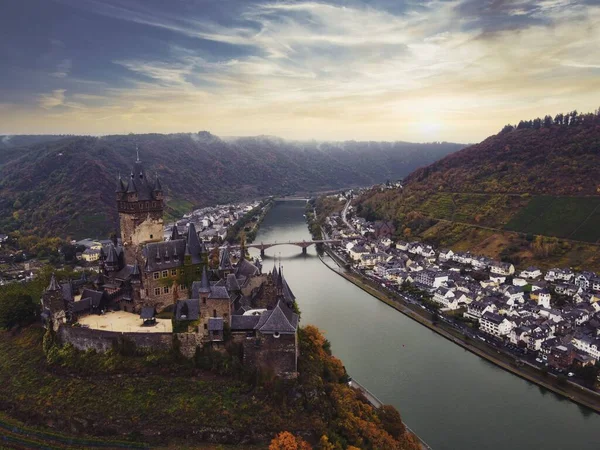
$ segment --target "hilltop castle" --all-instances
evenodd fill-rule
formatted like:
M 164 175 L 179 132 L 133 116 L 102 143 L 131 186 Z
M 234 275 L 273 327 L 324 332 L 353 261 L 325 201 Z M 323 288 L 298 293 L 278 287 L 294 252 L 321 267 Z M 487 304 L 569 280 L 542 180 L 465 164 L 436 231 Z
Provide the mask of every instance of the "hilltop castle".
M 62 340 L 82 349 L 94 348 L 100 351 L 108 350 L 117 338 L 125 336 L 146 349 L 163 348 L 168 341 L 167 333 L 153 329 L 157 312 L 168 311 L 172 312 L 171 342 L 175 339 L 188 345 L 182 351 L 191 357 L 197 346 L 207 345 L 220 346 L 229 339 L 243 344 L 245 365 L 271 370 L 281 376 L 296 376 L 298 351 L 297 336 L 299 317 L 294 311 L 295 298 L 283 275 L 282 267 L 263 274 L 260 262 L 246 260 L 243 249 L 235 265 L 228 247 L 209 249 L 199 237 L 193 222 L 182 235 L 175 225 L 169 240 L 165 240 L 163 219 L 164 199 L 162 185 L 157 175 L 153 181 L 148 179 L 138 155 L 127 181 L 119 177 L 116 192 L 121 242 L 115 237 L 101 249 L 97 276 L 92 282 L 85 279 L 60 283 L 53 277 L 42 299 L 44 321 Z M 85 316 L 96 315 L 109 319 L 114 311 L 138 315 L 146 326 L 133 332 L 101 330 L 76 326 Z M 218 263 L 210 264 L 209 253 L 219 251 Z

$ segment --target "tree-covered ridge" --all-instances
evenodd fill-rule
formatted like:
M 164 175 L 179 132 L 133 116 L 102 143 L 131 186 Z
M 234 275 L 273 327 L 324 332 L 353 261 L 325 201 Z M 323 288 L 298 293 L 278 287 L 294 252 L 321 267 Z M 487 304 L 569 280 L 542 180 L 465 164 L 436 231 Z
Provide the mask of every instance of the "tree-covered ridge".
M 600 165 L 598 159 L 600 152 L 600 112 L 581 114 L 574 112 L 567 114 L 559 114 L 553 119 L 549 116 L 528 121 L 521 121 L 517 126 L 507 125 L 499 134 L 489 137 L 482 142 L 450 155 L 426 167 L 416 170 L 406 180 L 407 191 L 425 191 L 546 194 L 557 195 L 598 195 L 600 186 Z
M 498 134 L 409 174 L 402 189 L 371 189 L 355 200 L 357 214 L 370 220 L 388 220 L 394 222 L 398 240 L 421 240 L 442 248 L 451 248 L 455 251 L 467 251 L 524 266 L 537 265 L 543 268 L 556 267 L 571 267 L 577 270 L 600 270 L 600 253 L 596 244 L 600 242 L 600 229 L 596 226 L 600 218 L 600 163 L 600 115 L 598 111 L 590 114 L 569 113 L 532 121 L 521 121 L 520 125 L 507 127 Z
M 106 235 L 115 228 L 117 221 L 114 193 L 118 174 L 128 176 L 137 145 L 149 176 L 160 175 L 167 198 L 167 214 L 179 212 L 181 204 L 200 206 L 217 203 L 224 203 L 269 195 L 282 195 L 369 184 L 402 177 L 416 168 L 463 147 L 459 144 L 444 143 L 416 144 L 401 142 L 295 142 L 269 137 L 222 139 L 205 132 L 194 134 L 158 134 L 87 137 L 76 136 L 36 143 L 22 147 L 0 148 L 0 232 L 6 233 L 17 229 L 38 234 L 81 237 Z

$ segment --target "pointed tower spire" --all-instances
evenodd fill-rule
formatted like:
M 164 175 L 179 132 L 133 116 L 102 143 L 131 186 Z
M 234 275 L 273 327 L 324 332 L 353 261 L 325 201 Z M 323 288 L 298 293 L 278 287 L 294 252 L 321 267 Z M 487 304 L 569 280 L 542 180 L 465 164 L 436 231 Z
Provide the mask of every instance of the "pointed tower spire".
M 124 193 L 126 189 L 122 178 L 120 173 L 119 172 L 117 183 L 117 187 L 116 192 L 119 193 Z
M 171 241 L 180 239 L 179 231 L 178 230 L 177 225 L 174 225 L 172 231 L 171 237 L 170 239 Z
M 53 271 L 51 278 L 50 283 L 47 289 L 49 291 L 55 291 L 60 290 L 60 286 L 56 279 L 55 274 Z
M 204 266 L 202 276 L 201 283 L 199 291 L 201 293 L 209 293 L 210 291 L 210 284 L 207 271 L 206 266 Z

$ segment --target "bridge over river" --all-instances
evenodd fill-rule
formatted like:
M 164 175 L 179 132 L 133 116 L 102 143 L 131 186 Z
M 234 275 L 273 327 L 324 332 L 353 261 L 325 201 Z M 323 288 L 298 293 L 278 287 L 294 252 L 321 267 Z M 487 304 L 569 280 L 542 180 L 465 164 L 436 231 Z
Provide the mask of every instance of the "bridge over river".
M 255 248 L 260 250 L 261 257 L 265 257 L 265 250 L 272 247 L 276 246 L 287 245 L 294 245 L 300 247 L 302 250 L 302 254 L 306 254 L 308 247 L 312 245 L 321 244 L 340 244 L 342 240 L 325 239 L 327 240 L 310 240 L 279 242 L 266 243 L 262 242 L 260 243 L 246 244 L 245 247 L 248 248 Z M 238 249 L 241 247 L 238 245 L 233 245 L 228 248 L 234 249 Z

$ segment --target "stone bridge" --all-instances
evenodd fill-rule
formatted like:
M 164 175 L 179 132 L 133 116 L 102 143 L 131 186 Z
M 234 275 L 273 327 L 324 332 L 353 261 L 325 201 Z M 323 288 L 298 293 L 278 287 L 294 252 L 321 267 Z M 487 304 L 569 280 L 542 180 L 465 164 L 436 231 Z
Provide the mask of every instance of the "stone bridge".
M 303 254 L 306 254 L 307 248 L 312 245 L 321 244 L 340 244 L 341 240 L 328 239 L 328 240 L 293 241 L 281 242 L 266 243 L 262 242 L 260 243 L 246 244 L 245 248 L 256 248 L 260 250 L 261 257 L 265 257 L 265 250 L 272 247 L 282 245 L 293 245 L 297 246 L 301 248 Z M 238 245 L 233 245 L 228 248 L 234 249 L 238 249 L 241 247 Z

